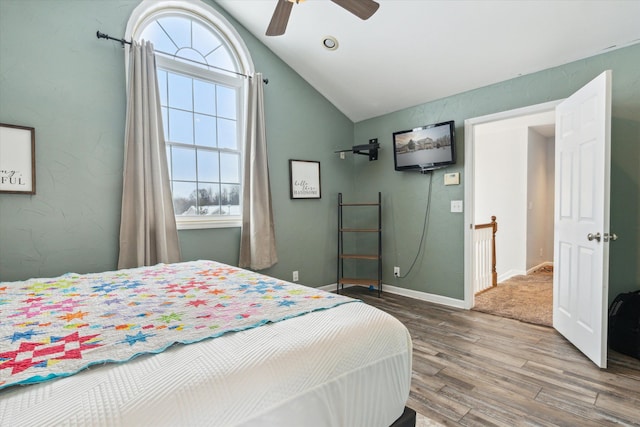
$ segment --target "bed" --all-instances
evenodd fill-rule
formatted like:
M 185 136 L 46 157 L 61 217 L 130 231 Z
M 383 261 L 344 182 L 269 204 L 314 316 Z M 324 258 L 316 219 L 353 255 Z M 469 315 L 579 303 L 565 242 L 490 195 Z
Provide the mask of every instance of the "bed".
M 288 282 L 213 261 L 204 260 L 92 274 L 67 274 L 59 277 L 18 282 L 0 282 L 0 426 L 57 425 L 195 425 L 248 426 L 369 426 L 414 425 L 415 414 L 405 408 L 411 380 L 411 340 L 407 330 L 397 319 L 358 300 Z

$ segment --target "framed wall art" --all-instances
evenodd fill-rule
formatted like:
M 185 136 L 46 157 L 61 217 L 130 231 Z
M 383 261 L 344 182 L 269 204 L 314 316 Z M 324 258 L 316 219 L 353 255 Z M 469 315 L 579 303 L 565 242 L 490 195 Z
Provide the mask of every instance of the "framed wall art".
M 35 194 L 36 189 L 35 185 L 36 181 L 35 170 L 35 129 L 31 127 L 18 126 L 0 123 L 0 193 L 29 194 Z
M 290 185 L 290 199 L 321 199 L 320 162 L 316 161 L 297 160 L 289 159 Z

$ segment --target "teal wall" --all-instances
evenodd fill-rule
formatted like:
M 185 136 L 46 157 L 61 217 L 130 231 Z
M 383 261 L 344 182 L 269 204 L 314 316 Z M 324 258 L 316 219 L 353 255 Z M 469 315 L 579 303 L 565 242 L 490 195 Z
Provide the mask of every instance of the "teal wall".
M 384 283 L 459 299 L 463 299 L 463 215 L 449 213 L 450 199 L 464 199 L 464 185 L 443 187 L 443 170 L 434 173 L 426 244 L 412 272 L 404 280 L 392 277 L 392 266 L 399 265 L 405 275 L 418 248 L 427 200 L 429 176 L 394 171 L 390 135 L 395 131 L 444 120 L 455 119 L 458 145 L 457 165 L 445 171 L 464 173 L 464 120 L 471 118 L 566 97 L 605 69 L 613 69 L 612 173 L 611 226 L 621 237 L 611 248 L 611 294 L 638 287 L 640 280 L 640 196 L 640 44 L 354 124 L 237 23 L 226 15 L 242 36 L 251 53 L 256 69 L 270 79 L 265 91 L 268 145 L 279 263 L 264 273 L 289 280 L 293 270 L 300 270 L 300 282 L 314 286 L 335 283 L 336 219 L 336 194 L 343 191 L 349 200 L 370 200 L 383 192 L 384 242 Z M 0 194 L 0 280 L 19 280 L 37 276 L 52 276 L 70 271 L 91 272 L 116 268 L 121 196 L 125 103 L 124 53 L 118 43 L 95 39 L 96 30 L 120 37 L 138 0 L 0 0 L 0 122 L 36 127 L 37 195 Z M 179 231 L 183 259 L 212 259 L 236 265 L 239 251 L 239 228 Z M 321 200 L 289 200 L 288 159 L 316 160 L 321 162 L 322 194 Z M 350 156 L 341 161 L 333 151 L 366 142 L 370 138 L 379 138 L 382 148 L 378 162 L 368 162 L 364 156 Z M 205 0 L 215 8 L 220 9 L 212 0 Z
M 608 68 L 613 70 L 611 170 L 611 229 L 621 238 L 610 246 L 610 298 L 621 292 L 640 288 L 640 97 L 640 44 L 460 94 L 357 123 L 355 127 L 355 140 L 378 137 L 382 148 L 378 162 L 357 164 L 356 186 L 371 198 L 376 191 L 382 191 L 385 208 L 383 250 L 384 265 L 383 282 L 391 285 L 460 299 L 464 299 L 464 234 L 463 213 L 450 213 L 450 200 L 464 200 L 464 185 L 444 187 L 443 173 L 460 172 L 464 182 L 464 120 L 476 117 L 565 98 Z M 426 245 L 412 273 L 403 279 L 393 278 L 392 269 L 396 264 L 404 275 L 417 250 L 423 225 L 430 176 L 393 171 L 392 132 L 446 120 L 456 120 L 457 166 L 433 173 L 433 187 Z
M 37 195 L 0 194 L 0 280 L 7 281 L 62 274 L 69 271 L 92 272 L 116 268 L 117 260 L 121 196 L 125 115 L 125 84 L 124 53 L 119 43 L 96 39 L 97 30 L 122 38 L 129 16 L 140 0 L 0 0 L 0 122 L 34 127 L 36 132 Z M 336 218 L 335 208 L 337 193 L 353 182 L 353 168 L 336 168 L 338 161 L 335 150 L 350 146 L 353 138 L 353 123 L 252 36 L 231 20 L 242 36 L 252 56 L 256 70 L 268 77 L 269 83 L 265 88 L 266 123 L 277 243 L 280 262 L 265 273 L 290 280 L 292 270 L 299 270 L 301 283 L 317 286 L 335 282 Z M 240 228 L 179 231 L 183 259 L 213 259 L 237 265 Z M 321 200 L 289 200 L 288 159 L 316 160 L 321 162 Z

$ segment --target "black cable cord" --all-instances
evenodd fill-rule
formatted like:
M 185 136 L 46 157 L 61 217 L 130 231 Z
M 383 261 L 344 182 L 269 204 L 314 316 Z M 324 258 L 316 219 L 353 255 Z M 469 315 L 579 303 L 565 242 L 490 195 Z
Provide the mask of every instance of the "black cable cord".
M 429 216 L 431 197 L 432 191 L 433 173 L 432 171 L 428 171 L 429 176 L 430 174 L 428 190 L 427 205 L 425 211 L 425 216 L 422 233 L 418 250 L 415 257 L 408 270 L 404 275 L 399 275 L 394 277 L 402 279 L 408 276 L 412 270 L 422 250 L 428 228 Z

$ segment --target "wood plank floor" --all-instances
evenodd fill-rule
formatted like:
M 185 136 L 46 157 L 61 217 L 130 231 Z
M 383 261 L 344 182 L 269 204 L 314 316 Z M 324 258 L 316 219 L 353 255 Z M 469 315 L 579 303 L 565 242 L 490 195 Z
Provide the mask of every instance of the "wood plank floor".
M 413 376 L 410 396 L 407 406 L 445 425 L 459 426 L 640 426 L 640 361 L 614 352 L 609 352 L 608 369 L 600 370 L 552 328 L 534 325 L 479 312 L 456 309 L 384 292 L 381 297 L 364 287 L 345 288 L 342 293 L 362 300 L 395 316 L 409 329 L 413 342 Z

